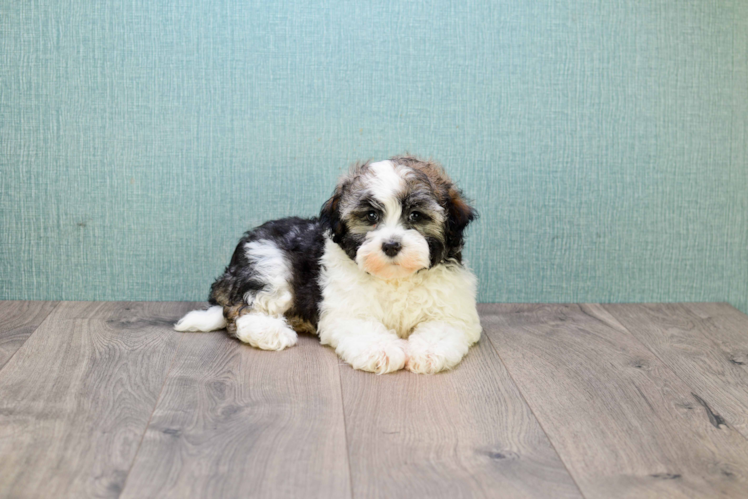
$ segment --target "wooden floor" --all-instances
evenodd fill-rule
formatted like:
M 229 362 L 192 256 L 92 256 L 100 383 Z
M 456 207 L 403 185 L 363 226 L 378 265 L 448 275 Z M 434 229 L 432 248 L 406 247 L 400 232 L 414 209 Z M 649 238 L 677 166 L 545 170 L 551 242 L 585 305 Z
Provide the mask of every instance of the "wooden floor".
M 453 372 L 421 377 L 405 372 L 379 376 L 353 370 L 312 337 L 302 337 L 297 347 L 278 353 L 259 351 L 227 337 L 224 333 L 177 333 L 170 326 L 183 314 L 203 303 L 0 302 L 0 497 L 743 497 L 748 496 L 748 317 L 726 304 L 570 305 L 480 305 L 484 337 Z

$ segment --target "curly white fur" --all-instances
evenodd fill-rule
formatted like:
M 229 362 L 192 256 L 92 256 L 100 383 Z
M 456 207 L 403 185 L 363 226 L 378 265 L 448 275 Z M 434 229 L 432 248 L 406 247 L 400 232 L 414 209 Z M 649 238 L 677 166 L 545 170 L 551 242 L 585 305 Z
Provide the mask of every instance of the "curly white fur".
M 278 317 L 269 315 L 262 313 L 251 313 L 237 318 L 236 325 L 237 329 L 236 336 L 241 340 L 255 347 L 265 350 L 280 350 L 297 344 L 297 334 L 282 316 Z
M 333 347 L 341 358 L 355 368 L 381 373 L 398 370 L 406 364 L 409 370 L 420 373 L 433 373 L 454 367 L 466 354 L 470 346 L 480 339 L 481 328 L 475 304 L 476 279 L 470 271 L 459 265 L 442 265 L 422 270 L 403 279 L 385 280 L 363 272 L 336 244 L 328 239 L 322 261 L 323 269 L 320 281 L 323 293 L 318 331 L 322 343 Z

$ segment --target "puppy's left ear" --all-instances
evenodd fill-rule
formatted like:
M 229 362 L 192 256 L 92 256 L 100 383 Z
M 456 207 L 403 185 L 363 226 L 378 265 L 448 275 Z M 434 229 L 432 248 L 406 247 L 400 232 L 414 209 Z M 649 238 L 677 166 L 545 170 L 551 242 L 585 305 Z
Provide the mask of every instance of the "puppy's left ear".
M 463 233 L 467 225 L 478 218 L 478 213 L 464 198 L 460 190 L 453 186 L 450 186 L 447 196 L 446 206 L 447 210 L 446 233 L 446 242 L 450 250 L 449 254 L 459 255 L 464 242 Z
M 341 242 L 347 228 L 341 218 L 340 209 L 340 203 L 344 189 L 344 184 L 340 183 L 337 187 L 331 198 L 324 203 L 321 209 L 319 219 L 323 226 L 330 231 L 334 242 L 339 243 Z

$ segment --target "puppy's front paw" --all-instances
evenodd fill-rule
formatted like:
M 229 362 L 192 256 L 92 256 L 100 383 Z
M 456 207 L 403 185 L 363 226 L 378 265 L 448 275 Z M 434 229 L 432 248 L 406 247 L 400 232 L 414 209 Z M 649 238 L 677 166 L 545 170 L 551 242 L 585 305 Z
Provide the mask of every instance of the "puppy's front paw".
M 406 369 L 414 373 L 425 374 L 432 374 L 451 369 L 459 363 L 468 349 L 461 345 L 450 342 L 430 342 L 426 339 L 413 335 L 409 341 L 409 357 L 406 365 Z
M 406 369 L 414 373 L 423 374 L 433 374 L 451 368 L 446 357 L 429 351 L 415 353 L 411 352 L 408 360 L 406 364 Z
M 403 368 L 407 360 L 407 343 L 400 339 L 382 339 L 375 341 L 367 339 L 364 344 L 357 345 L 353 342 L 346 342 L 339 344 L 337 351 L 339 355 L 355 369 L 382 374 L 396 371 Z

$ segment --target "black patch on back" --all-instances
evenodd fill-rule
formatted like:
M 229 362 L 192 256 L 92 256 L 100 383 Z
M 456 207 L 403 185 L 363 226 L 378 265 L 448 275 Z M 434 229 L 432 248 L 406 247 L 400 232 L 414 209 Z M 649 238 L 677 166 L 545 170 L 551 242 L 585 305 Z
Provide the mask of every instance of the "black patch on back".
M 283 252 L 291 267 L 291 286 L 294 296 L 293 308 L 285 313 L 289 316 L 299 316 L 316 326 L 318 319 L 321 294 L 319 283 L 320 261 L 325 243 L 323 227 L 317 218 L 306 219 L 291 217 L 267 222 L 245 233 L 237 245 L 231 260 L 224 272 L 212 285 L 209 300 L 212 305 L 230 306 L 243 301 L 245 293 L 252 291 L 257 292 L 263 290 L 265 284 L 258 278 L 255 266 L 246 256 L 245 244 L 260 240 L 271 240 Z

